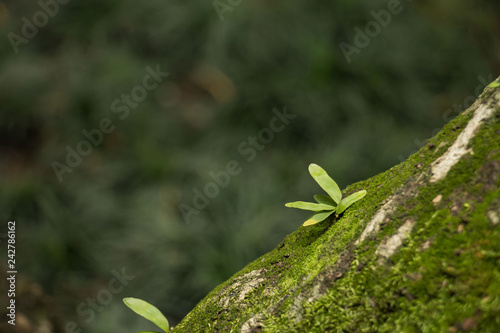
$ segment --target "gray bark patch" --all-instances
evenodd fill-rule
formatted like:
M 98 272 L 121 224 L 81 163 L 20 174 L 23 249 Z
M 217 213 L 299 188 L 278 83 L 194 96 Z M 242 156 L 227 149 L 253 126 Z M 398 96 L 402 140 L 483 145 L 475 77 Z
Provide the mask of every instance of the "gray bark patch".
M 471 119 L 466 127 L 454 142 L 443 155 L 434 162 L 431 167 L 431 171 L 432 175 L 430 179 L 430 183 L 434 183 L 444 178 L 452 167 L 466 154 L 473 153 L 472 149 L 468 148 L 469 143 L 478 131 L 482 123 L 493 115 L 494 110 L 489 104 L 481 104 L 476 110 L 472 119 Z M 498 92 L 495 97 L 496 99 L 500 98 Z

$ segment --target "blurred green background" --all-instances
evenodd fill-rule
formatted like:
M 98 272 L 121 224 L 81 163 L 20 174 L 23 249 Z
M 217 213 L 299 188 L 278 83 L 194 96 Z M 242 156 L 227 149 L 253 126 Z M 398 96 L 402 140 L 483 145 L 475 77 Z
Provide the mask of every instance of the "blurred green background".
M 74 0 L 55 6 L 33 36 L 20 42 L 27 21 L 43 22 L 43 4 L 55 1 L 0 1 L 0 180 L 0 219 L 4 235 L 9 219 L 17 222 L 17 269 L 53 300 L 49 313 L 58 313 L 58 319 L 50 319 L 51 331 L 62 332 L 70 319 L 86 332 L 134 332 L 149 326 L 124 306 L 120 299 L 131 295 L 156 304 L 174 325 L 213 288 L 259 256 L 274 248 L 285 236 L 298 228 L 307 215 L 283 207 L 287 201 L 307 199 L 319 190 L 306 171 L 311 161 L 323 166 L 342 187 L 366 179 L 395 165 L 425 144 L 425 140 L 470 104 L 471 98 L 500 73 L 500 4 L 497 0 L 463 2 L 448 0 L 401 2 L 402 11 L 347 62 L 339 45 L 342 41 L 354 45 L 355 26 L 362 30 L 374 18 L 370 11 L 387 10 L 388 1 L 262 1 L 184 1 Z M 242 171 L 186 224 L 178 205 L 193 205 L 194 189 L 202 190 L 211 181 L 210 172 L 221 172 L 232 159 L 238 161 Z M 74 149 L 86 138 L 81 131 L 97 129 L 103 118 L 110 118 L 115 128 L 70 172 L 64 173 L 60 183 L 52 163 L 65 163 L 68 146 Z M 112 103 L 143 83 L 147 66 L 170 74 L 121 120 Z M 90 318 L 77 313 L 78 306 L 108 287 L 113 272 L 124 269 L 135 278 Z M 258 151 L 249 163 L 239 147 L 268 126 L 276 111 L 285 109 L 296 117 Z M 47 313 L 30 310 L 26 315 L 35 328 Z M 2 261 L 6 263 L 6 244 L 1 241 Z

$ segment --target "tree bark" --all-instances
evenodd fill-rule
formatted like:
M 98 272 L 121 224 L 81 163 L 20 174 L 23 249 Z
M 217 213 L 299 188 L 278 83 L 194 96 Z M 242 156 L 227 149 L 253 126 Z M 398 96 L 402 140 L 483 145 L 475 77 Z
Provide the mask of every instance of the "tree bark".
M 381 174 L 347 187 L 343 196 L 364 189 L 368 191 L 366 197 L 352 206 L 337 220 L 329 220 L 310 227 L 302 227 L 284 239 L 278 247 L 250 264 L 214 290 L 194 308 L 172 332 L 324 332 L 328 331 L 345 332 L 454 332 L 463 331 L 496 332 L 500 326 L 500 181 L 500 87 L 488 87 L 473 105 L 449 123 L 421 149 L 402 163 Z

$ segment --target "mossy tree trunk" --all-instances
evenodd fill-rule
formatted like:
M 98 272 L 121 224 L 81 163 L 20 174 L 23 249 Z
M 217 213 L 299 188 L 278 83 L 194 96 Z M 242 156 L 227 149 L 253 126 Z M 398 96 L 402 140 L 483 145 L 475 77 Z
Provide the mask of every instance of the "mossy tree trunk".
M 369 192 L 365 198 L 351 207 L 336 221 L 329 220 L 310 227 L 302 227 L 284 239 L 278 247 L 250 264 L 214 290 L 189 313 L 173 332 L 381 332 L 456 332 L 460 331 L 497 332 L 500 328 L 500 192 L 499 187 L 500 157 L 500 87 L 486 89 L 472 106 L 448 124 L 419 151 L 406 161 L 375 177 L 349 186 L 343 195 L 364 189 Z

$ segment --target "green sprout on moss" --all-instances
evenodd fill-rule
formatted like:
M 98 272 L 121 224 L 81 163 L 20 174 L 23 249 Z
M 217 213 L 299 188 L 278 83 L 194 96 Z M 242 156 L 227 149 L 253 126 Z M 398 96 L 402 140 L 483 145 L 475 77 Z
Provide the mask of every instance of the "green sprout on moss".
M 169 331 L 169 325 L 168 321 L 158 309 L 154 306 L 147 302 L 140 299 L 134 298 L 124 298 L 123 300 L 126 305 L 135 312 L 141 316 L 149 320 L 155 324 L 164 331 L 167 332 Z M 152 331 L 143 331 L 139 333 L 159 333 Z
M 329 196 L 325 195 L 313 195 L 317 203 L 312 203 L 300 201 L 287 203 L 285 207 L 295 208 L 312 211 L 316 212 L 310 218 L 303 223 L 303 226 L 309 226 L 323 221 L 334 213 L 336 218 L 346 210 L 350 206 L 361 199 L 366 195 L 367 191 L 363 190 L 354 193 L 342 200 L 342 194 L 338 185 L 326 172 L 323 168 L 313 163 L 309 165 L 309 172 L 313 178 Z

